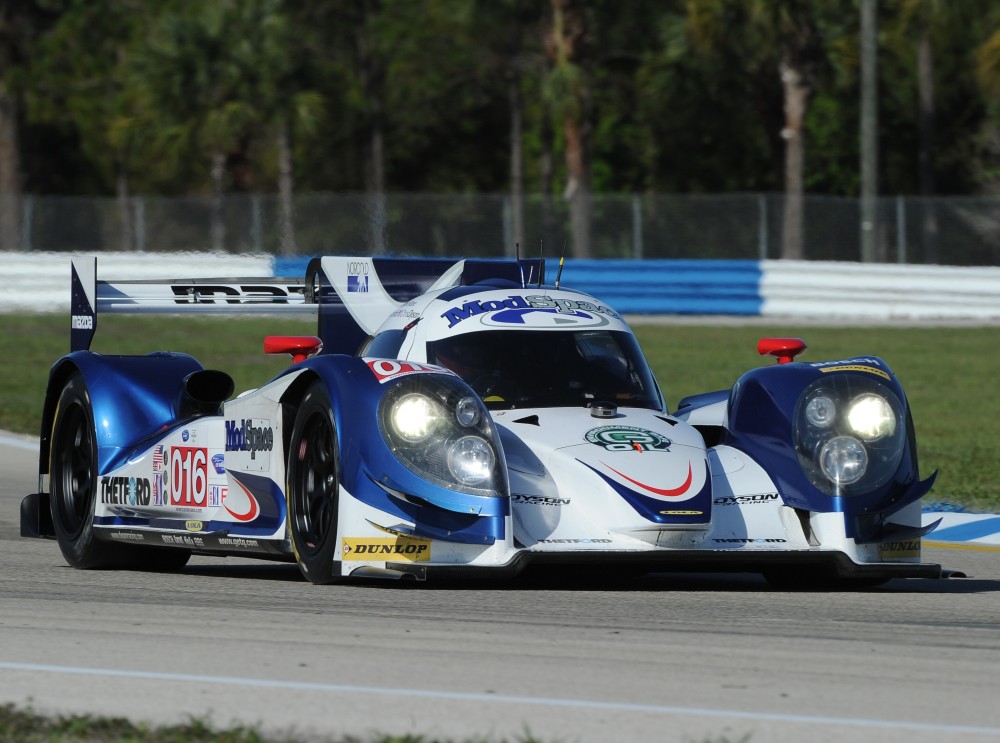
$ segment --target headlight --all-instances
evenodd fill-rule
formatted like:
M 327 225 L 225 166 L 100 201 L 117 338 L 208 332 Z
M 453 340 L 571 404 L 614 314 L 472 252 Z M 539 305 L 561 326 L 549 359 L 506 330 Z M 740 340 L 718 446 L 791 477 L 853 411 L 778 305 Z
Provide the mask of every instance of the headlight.
M 885 398 L 877 394 L 864 394 L 851 401 L 847 414 L 848 423 L 853 432 L 866 441 L 874 441 L 893 434 L 896 427 L 896 418 L 891 406 Z
M 422 394 L 414 393 L 405 395 L 394 402 L 390 414 L 393 428 L 401 437 L 411 442 L 417 442 L 426 438 L 439 421 L 440 416 L 433 400 Z
M 794 441 L 800 464 L 813 485 L 829 495 L 846 496 L 868 492 L 884 484 L 893 476 L 900 462 L 906 443 L 904 419 L 905 411 L 904 404 L 890 388 L 879 381 L 857 374 L 838 372 L 818 380 L 803 390 L 794 417 Z
M 448 453 L 448 462 L 449 470 L 459 482 L 468 485 L 479 485 L 490 477 L 495 465 L 495 457 L 489 443 L 479 436 L 465 436 L 449 446 Z
M 482 401 L 474 395 L 456 378 L 426 374 L 405 377 L 387 391 L 379 406 L 379 425 L 382 436 L 397 459 L 416 475 L 438 486 L 475 495 L 499 495 L 506 492 L 506 481 L 491 420 Z
M 867 453 L 863 445 L 856 439 L 846 436 L 839 436 L 828 441 L 822 446 L 818 457 L 820 466 L 823 473 L 833 483 L 840 486 L 853 484 L 859 480 L 865 473 L 867 466 Z

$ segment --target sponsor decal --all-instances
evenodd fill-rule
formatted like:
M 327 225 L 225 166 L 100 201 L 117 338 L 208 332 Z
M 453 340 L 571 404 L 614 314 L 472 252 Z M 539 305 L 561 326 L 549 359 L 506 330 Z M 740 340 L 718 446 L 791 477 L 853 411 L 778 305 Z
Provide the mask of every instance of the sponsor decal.
M 782 538 L 719 538 L 712 540 L 717 543 L 734 544 L 744 544 L 767 543 L 786 543 L 787 540 Z
M 258 548 L 259 544 L 258 540 L 238 537 L 220 537 L 217 541 L 218 545 L 224 547 L 249 548 Z
M 223 454 L 219 453 L 212 456 L 212 463 L 215 470 L 217 474 L 224 475 L 225 473 L 224 458 Z
M 133 532 L 112 531 L 107 534 L 112 539 L 117 541 L 132 542 L 145 542 L 145 537 L 141 534 Z
M 881 369 L 882 364 L 878 359 L 859 357 L 857 358 L 837 361 L 815 362 L 809 365 L 824 373 L 842 371 L 853 371 L 873 374 L 889 381 L 890 375 Z
M 575 300 L 537 295 L 526 296 L 510 295 L 504 299 L 482 301 L 478 300 L 468 300 L 459 307 L 451 307 L 440 316 L 447 320 L 449 329 L 469 318 L 493 313 L 490 323 L 525 325 L 524 315 L 534 312 L 545 312 L 566 318 L 587 321 L 586 324 L 607 324 L 605 317 L 620 319 L 620 315 L 609 307 L 584 300 Z
M 259 284 L 183 284 L 179 283 L 170 285 L 175 304 L 287 304 L 289 297 L 303 294 L 304 286 L 283 286 Z
M 713 500 L 714 504 L 723 506 L 728 505 L 748 505 L 772 502 L 780 500 L 778 493 L 768 493 L 766 494 L 743 495 L 737 496 L 721 496 Z
M 880 559 L 890 559 L 919 558 L 921 553 L 921 541 L 919 539 L 896 542 L 892 542 L 882 543 L 878 545 L 878 553 Z
M 548 539 L 538 540 L 539 543 L 548 544 L 610 544 L 614 540 L 607 538 L 564 538 L 560 539 Z
M 429 364 L 395 360 L 370 358 L 363 359 L 377 379 L 379 383 L 383 384 L 397 378 L 418 373 L 436 373 L 454 375 L 451 371 L 445 368 Z
M 355 561 L 376 559 L 381 560 L 385 559 L 409 561 L 429 561 L 431 552 L 431 546 L 430 541 L 411 537 L 404 538 L 378 537 L 355 538 L 345 537 L 342 541 L 342 559 L 346 561 Z
M 190 435 L 189 431 L 186 429 L 182 431 L 181 436 L 183 442 L 187 443 L 190 439 Z
M 227 494 L 227 486 L 221 485 L 209 485 L 209 507 L 218 507 L 224 502 Z
M 84 315 L 71 315 L 71 329 L 76 330 L 92 330 L 94 326 L 94 319 L 92 316 Z
M 201 548 L 205 546 L 204 538 L 195 536 L 162 534 L 160 539 L 164 544 L 179 545 L 196 548 Z
M 185 522 L 185 527 L 187 531 L 198 532 L 203 530 L 203 522 L 194 520 L 189 520 Z
M 143 478 L 117 476 L 119 477 L 102 477 L 100 483 L 100 503 L 105 504 L 140 506 L 149 506 L 152 500 L 152 487 L 149 479 Z
M 259 419 L 241 419 L 240 421 L 230 420 L 225 420 L 226 440 L 225 451 L 235 451 L 250 452 L 250 459 L 255 460 L 258 452 L 271 452 L 273 448 L 274 438 L 273 428 L 269 425 L 269 420 Z
M 169 494 L 169 505 L 191 509 L 202 509 L 208 506 L 208 454 L 207 449 L 196 447 L 171 447 L 166 470 L 163 475 L 164 487 Z
M 347 290 L 350 293 L 368 293 L 369 289 L 369 280 L 370 264 L 365 261 L 352 261 L 348 263 Z
M 585 435 L 585 440 L 593 444 L 598 445 L 609 451 L 656 451 L 669 452 L 669 448 L 672 442 L 668 438 L 650 430 L 632 426 L 608 425 L 588 430 Z
M 511 494 L 511 501 L 518 504 L 542 506 L 555 506 L 557 507 L 570 504 L 570 498 L 549 497 L 533 495 Z
M 698 510 L 662 510 L 658 512 L 663 515 L 690 516 L 701 515 L 705 512 Z
M 891 379 L 886 372 L 873 367 L 862 365 L 846 365 L 841 366 L 820 368 L 819 370 L 824 373 L 829 372 L 852 371 L 870 373 L 881 377 L 887 380 Z
M 602 462 L 604 466 L 616 474 L 630 483 L 658 496 L 671 498 L 683 495 L 690 489 L 693 479 L 693 469 L 691 463 L 689 462 L 687 477 L 683 483 L 677 487 L 673 488 L 659 488 L 643 483 L 628 476 L 607 464 Z

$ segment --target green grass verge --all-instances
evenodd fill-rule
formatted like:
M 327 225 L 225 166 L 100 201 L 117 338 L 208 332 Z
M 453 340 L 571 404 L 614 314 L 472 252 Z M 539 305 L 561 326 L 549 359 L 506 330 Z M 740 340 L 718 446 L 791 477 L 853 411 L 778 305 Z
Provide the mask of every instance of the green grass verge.
M 46 716 L 8 704 L 0 706 L 0 743 L 307 743 L 426 743 L 450 743 L 448 739 L 430 738 L 410 734 L 399 736 L 384 735 L 362 738 L 352 737 L 325 737 L 289 735 L 269 735 L 252 726 L 217 728 L 203 720 L 191 719 L 184 723 L 158 726 L 133 722 L 126 718 L 85 715 Z M 528 733 L 513 739 L 513 743 L 540 743 L 538 739 Z M 486 738 L 467 739 L 466 743 L 486 743 Z
M 995 475 L 993 447 L 1000 438 L 1000 420 L 993 412 L 991 379 L 1000 365 L 1000 328 L 844 328 L 769 326 L 638 325 L 635 329 L 672 408 L 683 396 L 730 387 L 744 370 L 767 363 L 756 354 L 757 339 L 767 336 L 803 337 L 809 345 L 804 360 L 840 359 L 856 355 L 877 355 L 885 359 L 898 375 L 909 397 L 918 437 L 922 475 L 940 469 L 939 480 L 930 498 L 988 510 L 1000 510 L 1000 486 Z M 288 363 L 287 357 L 266 357 L 261 350 L 265 334 L 310 334 L 314 332 L 314 320 L 210 317 L 103 316 L 93 350 L 105 353 L 144 353 L 160 349 L 190 352 L 207 367 L 225 370 L 235 378 L 237 391 L 259 386 Z M 14 316 L 3 316 L 0 345 L 0 429 L 36 434 L 49 365 L 68 349 L 68 319 L 63 315 Z

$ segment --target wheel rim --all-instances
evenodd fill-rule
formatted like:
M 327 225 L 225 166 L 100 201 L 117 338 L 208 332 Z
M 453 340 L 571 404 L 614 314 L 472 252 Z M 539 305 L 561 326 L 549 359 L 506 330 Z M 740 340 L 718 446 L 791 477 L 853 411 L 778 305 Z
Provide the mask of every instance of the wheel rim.
M 61 524 L 71 537 L 77 536 L 82 530 L 89 516 L 94 490 L 94 439 L 87 416 L 82 406 L 77 403 L 71 405 L 64 414 L 58 435 L 55 442 L 56 462 L 55 483 L 58 487 L 56 502 Z
M 305 551 L 313 555 L 320 550 L 335 529 L 337 479 L 335 453 L 332 428 L 325 414 L 318 411 L 311 415 L 302 429 L 296 452 L 296 469 L 293 481 L 294 519 L 296 530 Z

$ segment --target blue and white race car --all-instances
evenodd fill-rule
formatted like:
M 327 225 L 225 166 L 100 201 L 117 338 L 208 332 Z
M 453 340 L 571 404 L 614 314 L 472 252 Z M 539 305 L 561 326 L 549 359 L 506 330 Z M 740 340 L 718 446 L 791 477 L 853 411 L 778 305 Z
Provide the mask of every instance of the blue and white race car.
M 192 554 L 256 556 L 296 561 L 306 579 L 323 585 L 346 578 L 512 575 L 532 566 L 637 572 L 688 570 L 760 572 L 776 585 L 874 585 L 893 578 L 943 576 L 941 566 L 921 562 L 921 538 L 935 526 L 921 526 L 920 501 L 934 482 L 919 478 L 915 437 L 905 394 L 886 362 L 872 355 L 809 364 L 793 360 L 806 346 L 798 339 L 763 339 L 758 350 L 779 362 L 747 371 L 731 389 L 689 397 L 671 412 L 629 326 L 613 308 L 581 292 L 545 283 L 544 261 L 322 257 L 311 261 L 304 280 L 96 281 L 96 261 L 73 261 L 72 350 L 52 367 L 42 417 L 39 491 L 22 501 L 22 535 L 56 537 L 65 559 L 76 568 L 182 569 Z M 267 337 L 265 351 L 292 354 L 291 366 L 260 387 L 234 396 L 232 378 L 178 352 L 112 357 L 89 351 L 99 312 L 315 312 L 318 336 Z

